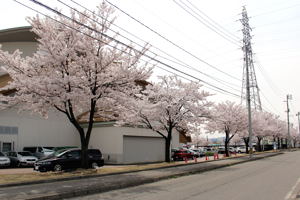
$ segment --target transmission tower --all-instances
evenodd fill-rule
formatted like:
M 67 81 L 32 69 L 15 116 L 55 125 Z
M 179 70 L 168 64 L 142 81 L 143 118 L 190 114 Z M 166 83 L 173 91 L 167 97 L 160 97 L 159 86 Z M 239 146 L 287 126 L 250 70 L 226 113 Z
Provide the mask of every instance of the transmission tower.
M 252 50 L 251 41 L 252 37 L 250 33 L 252 30 L 250 26 L 249 25 L 249 20 L 245 6 L 244 5 L 243 9 L 241 22 L 243 26 L 242 30 L 243 34 L 243 47 L 242 49 L 244 54 L 243 73 L 242 86 L 242 90 L 241 99 L 242 103 L 247 101 L 247 90 L 249 90 L 250 105 L 254 110 L 258 110 L 261 111 L 262 109 L 260 97 L 259 92 L 259 88 L 257 82 L 254 66 L 253 61 L 253 54 Z

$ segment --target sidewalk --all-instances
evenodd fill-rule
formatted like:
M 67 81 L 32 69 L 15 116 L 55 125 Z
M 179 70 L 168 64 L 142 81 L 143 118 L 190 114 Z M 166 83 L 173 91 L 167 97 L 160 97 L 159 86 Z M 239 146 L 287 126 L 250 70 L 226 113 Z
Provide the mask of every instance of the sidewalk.
M 136 172 L 123 173 L 119 174 L 85 178 L 46 183 L 32 184 L 24 185 L 20 186 L 0 187 L 0 200 L 24 200 L 61 199 L 65 198 L 85 195 L 94 193 L 98 193 L 112 190 L 134 186 L 142 184 L 149 183 L 164 179 L 196 173 L 200 173 L 206 171 L 250 161 L 281 154 L 277 152 L 273 153 L 265 153 L 253 156 L 251 160 L 247 157 L 236 157 L 208 162 L 195 163 L 191 164 L 165 168 L 154 169 Z

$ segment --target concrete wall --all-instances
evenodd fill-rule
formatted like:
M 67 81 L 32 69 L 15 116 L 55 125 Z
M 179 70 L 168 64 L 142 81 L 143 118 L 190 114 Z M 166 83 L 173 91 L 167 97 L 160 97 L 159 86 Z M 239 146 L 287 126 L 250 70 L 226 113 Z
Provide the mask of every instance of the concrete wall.
M 123 157 L 124 159 L 123 150 L 123 146 L 124 142 L 123 140 L 123 136 L 130 136 L 157 137 L 161 137 L 161 136 L 149 129 L 144 128 L 122 127 L 116 127 L 111 123 L 96 123 L 94 129 L 93 127 L 89 148 L 99 148 L 103 154 L 106 163 L 112 163 L 119 164 L 123 163 Z M 179 140 L 179 134 L 175 131 L 173 135 L 172 147 L 180 147 Z M 164 148 L 161 152 L 164 153 Z
M 124 164 L 129 163 L 139 163 L 144 162 L 142 163 L 157 162 L 164 161 L 165 159 L 165 141 L 166 140 L 161 137 L 151 137 L 131 136 L 124 136 L 123 139 L 123 162 Z
M 17 133 L 9 133 L 11 134 L 4 133 L 0 133 L 0 139 L 1 143 L 6 142 L 14 142 L 14 150 L 22 150 L 24 146 L 79 146 L 80 144 L 79 135 L 75 129 L 64 115 L 58 112 L 50 112 L 48 119 L 44 119 L 37 114 L 31 114 L 27 112 L 18 113 L 17 109 L 13 108 L 9 109 L 0 111 L 0 127 L 13 127 L 18 129 Z

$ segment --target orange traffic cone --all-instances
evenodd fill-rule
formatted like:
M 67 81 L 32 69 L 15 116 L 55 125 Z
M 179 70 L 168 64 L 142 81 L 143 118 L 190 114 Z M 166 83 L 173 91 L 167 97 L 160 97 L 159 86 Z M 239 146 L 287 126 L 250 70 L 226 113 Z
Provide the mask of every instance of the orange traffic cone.
M 206 154 L 206 158 L 205 159 L 206 161 L 210 159 L 209 158 Z

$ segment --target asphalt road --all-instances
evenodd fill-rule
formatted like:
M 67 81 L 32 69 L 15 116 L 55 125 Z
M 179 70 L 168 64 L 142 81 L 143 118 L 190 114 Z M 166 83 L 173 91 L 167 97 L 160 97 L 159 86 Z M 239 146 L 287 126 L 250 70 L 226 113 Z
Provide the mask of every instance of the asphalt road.
M 288 200 L 293 199 L 300 190 L 300 151 L 296 151 L 277 156 L 224 168 L 219 169 L 200 174 L 193 175 L 171 179 L 149 184 L 98 194 L 83 197 L 71 198 L 74 200 L 113 200 L 117 199 L 128 200 L 158 200 L 162 199 L 167 200 L 204 200 L 208 199 L 213 200 Z

